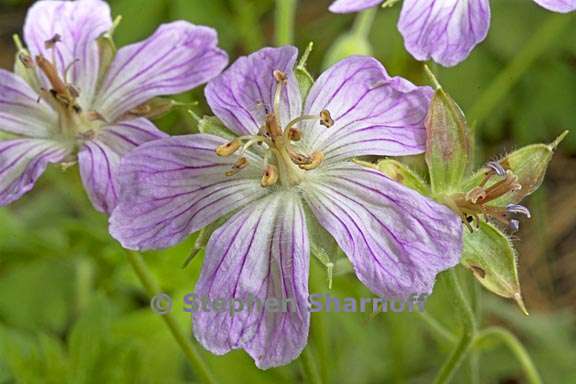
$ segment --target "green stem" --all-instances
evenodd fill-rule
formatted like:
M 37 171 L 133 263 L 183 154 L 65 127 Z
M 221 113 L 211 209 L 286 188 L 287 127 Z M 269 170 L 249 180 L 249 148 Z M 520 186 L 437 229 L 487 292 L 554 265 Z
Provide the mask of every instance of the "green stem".
M 443 325 L 437 320 L 433 317 L 427 312 L 414 311 L 430 328 L 434 333 L 449 343 L 452 344 L 456 342 L 456 337 Z
M 521 343 L 512 333 L 505 329 L 500 327 L 490 327 L 480 332 L 474 341 L 475 346 L 490 338 L 494 338 L 498 339 L 508 346 L 518 360 L 522 367 L 530 384 L 541 384 L 542 380 L 532 360 L 524 347 Z
M 465 358 L 470 347 L 474 339 L 476 324 L 473 312 L 460 285 L 454 268 L 445 273 L 446 280 L 449 292 L 453 295 L 453 304 L 455 309 L 458 314 L 463 326 L 463 333 L 458 343 L 448 358 L 443 365 L 440 371 L 436 377 L 434 383 L 439 384 L 449 382 Z
M 367 39 L 371 30 L 376 14 L 377 8 L 372 8 L 357 14 L 352 30 L 352 33 L 358 37 Z
M 304 374 L 305 379 L 305 383 L 314 384 L 322 384 L 323 382 L 320 375 L 319 370 L 316 364 L 316 361 L 311 350 L 311 346 L 309 344 L 302 353 L 301 358 L 302 366 Z
M 212 384 L 216 383 L 211 372 L 202 358 L 199 352 L 184 333 L 180 327 L 172 314 L 169 313 L 162 316 L 171 333 L 185 354 L 197 375 L 202 383 Z M 127 252 L 129 261 L 134 271 L 147 292 L 149 296 L 153 297 L 161 292 L 152 274 L 147 267 L 141 255 L 135 252 Z
M 276 45 L 279 46 L 293 44 L 294 38 L 294 23 L 297 0 L 276 0 L 275 21 L 275 31 Z
M 485 90 L 470 110 L 469 117 L 469 121 L 478 126 L 482 123 L 485 118 L 491 113 L 493 109 L 502 103 L 502 101 L 521 77 L 530 67 L 538 57 L 542 55 L 550 44 L 554 42 L 565 28 L 574 20 L 572 15 L 551 15 L 547 19 L 528 41 L 522 49 L 508 65 L 492 82 Z

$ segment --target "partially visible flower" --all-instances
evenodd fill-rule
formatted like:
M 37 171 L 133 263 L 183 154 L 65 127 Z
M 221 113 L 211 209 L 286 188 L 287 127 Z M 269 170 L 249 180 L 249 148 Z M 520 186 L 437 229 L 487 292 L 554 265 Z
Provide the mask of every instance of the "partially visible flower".
M 421 61 L 431 59 L 445 66 L 453 66 L 466 59 L 475 46 L 486 38 L 490 23 L 490 9 L 489 0 L 404 0 L 398 27 L 404 38 L 406 48 L 412 56 Z M 373 7 L 383 2 L 383 0 L 335 0 L 330 7 L 331 12 L 344 13 L 355 12 Z M 576 0 L 533 0 L 538 4 L 552 11 L 564 13 L 576 10 Z
M 39 1 L 29 9 L 24 28 L 24 35 L 29 51 L 21 47 L 16 60 L 17 75 L 0 69 L 0 131 L 8 133 L 10 138 L 0 142 L 0 205 L 6 205 L 16 200 L 31 189 L 37 179 L 50 163 L 71 164 L 78 161 L 83 183 L 94 206 L 100 211 L 111 212 L 117 202 L 118 188 L 115 176 L 120 158 L 129 151 L 147 141 L 168 137 L 145 118 L 147 103 L 156 96 L 178 93 L 192 89 L 218 75 L 227 63 L 227 55 L 217 47 L 216 31 L 184 22 L 175 22 L 161 26 L 149 39 L 120 49 L 111 62 L 106 60 L 97 40 L 113 27 L 109 6 L 102 0 L 80 0 L 75 2 L 63 1 Z
M 146 144 L 125 157 L 121 169 L 122 199 L 111 217 L 111 232 L 125 247 L 138 250 L 170 246 L 221 217 L 231 215 L 227 222 L 213 233 L 207 245 L 205 261 L 195 294 L 213 299 L 264 300 L 292 300 L 294 306 L 287 312 L 265 311 L 263 307 L 237 313 L 198 312 L 194 316 L 194 332 L 199 341 L 212 352 L 220 354 L 242 347 L 253 357 L 260 369 L 283 365 L 297 357 L 306 344 L 310 316 L 307 308 L 310 243 L 318 240 L 308 232 L 321 226 L 332 236 L 351 261 L 360 280 L 376 294 L 388 297 L 402 297 L 431 291 L 437 273 L 457 264 L 460 255 L 462 227 L 459 218 L 448 209 L 389 179 L 379 172 L 356 165 L 348 159 L 363 155 L 403 155 L 423 153 L 425 145 L 424 120 L 432 92 L 429 87 L 418 87 L 401 78 L 389 76 L 379 62 L 369 57 L 351 57 L 332 66 L 314 83 L 304 104 L 293 72 L 297 54 L 295 47 L 264 48 L 248 57 L 240 58 L 224 73 L 209 83 L 206 89 L 207 100 L 217 117 L 238 136 L 231 139 L 205 134 L 169 138 Z

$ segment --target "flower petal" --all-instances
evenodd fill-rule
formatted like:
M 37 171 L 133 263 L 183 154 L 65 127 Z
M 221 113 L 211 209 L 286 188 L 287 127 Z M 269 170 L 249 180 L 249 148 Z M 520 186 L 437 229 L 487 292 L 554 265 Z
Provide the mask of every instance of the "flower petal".
M 119 177 L 122 192 L 119 205 L 110 218 L 110 232 L 125 248 L 138 250 L 164 248 L 178 243 L 187 236 L 237 208 L 267 193 L 269 191 L 259 185 L 262 169 L 252 164 L 259 165 L 263 160 L 248 153 L 249 165 L 234 176 L 225 176 L 236 159 L 232 156 L 226 158 L 218 157 L 215 153 L 216 147 L 225 143 L 224 139 L 211 135 L 197 134 L 164 139 L 143 145 L 126 156 L 122 162 Z
M 477 44 L 484 40 L 488 32 L 490 21 L 489 0 L 405 0 L 401 13 L 398 26 L 404 38 L 406 49 L 417 59 L 423 61 L 431 58 L 435 61 L 445 66 L 453 66 L 463 61 Z
M 325 175 L 318 175 L 319 182 L 304 187 L 305 196 L 318 220 L 335 239 L 350 259 L 360 280 L 375 293 L 383 296 L 405 298 L 412 294 L 430 293 L 437 273 L 454 266 L 458 263 L 462 246 L 462 225 L 459 218 L 447 208 L 388 178 L 376 170 L 361 167 L 351 163 L 342 163 L 325 170 Z
M 52 128 L 57 126 L 57 117 L 53 110 L 49 108 L 45 102 L 38 100 L 38 96 L 28 85 L 24 80 L 5 70 L 0 69 L 0 131 L 29 137 L 46 138 L 50 136 Z
M 347 13 L 356 12 L 370 8 L 375 6 L 384 1 L 382 0 L 336 0 L 330 5 L 329 10 L 334 13 Z
M 549 10 L 562 13 L 566 13 L 571 12 L 576 10 L 576 0 L 533 0 L 538 4 L 543 7 Z
M 217 47 L 217 33 L 212 28 L 196 26 L 183 20 L 161 25 L 151 37 L 141 42 L 124 47 L 119 50 L 111 66 L 96 103 L 96 109 L 106 117 L 108 121 L 113 121 L 121 115 L 156 96 L 175 94 L 190 90 L 206 82 L 219 74 L 226 65 L 228 60 L 226 53 Z
M 96 88 L 99 70 L 99 53 L 96 39 L 111 28 L 112 22 L 110 8 L 106 2 L 99 0 L 79 0 L 75 1 L 38 1 L 29 9 L 24 27 L 24 37 L 30 51 L 33 56 L 40 54 L 51 60 L 55 56 L 57 68 L 62 75 L 66 68 L 73 63 L 68 79 L 80 92 L 79 103 L 86 108 L 92 101 Z M 54 38 L 55 35 L 60 35 L 61 42 L 56 43 L 54 56 L 52 50 L 46 48 L 45 42 Z
M 399 77 L 390 77 L 384 68 L 376 59 L 370 57 L 354 56 L 343 60 L 331 67 L 321 75 L 310 91 L 305 108 L 305 114 L 318 114 L 325 109 L 329 111 L 335 124 L 328 129 L 317 122 L 309 122 L 303 125 L 303 145 L 308 146 L 310 151 L 321 150 L 327 159 L 338 160 L 363 155 L 404 155 L 422 153 L 425 149 L 425 131 L 424 122 L 433 90 L 428 87 L 418 87 Z
M 168 137 L 165 133 L 159 130 L 148 120 L 141 118 L 106 127 L 102 133 L 94 140 L 86 142 L 79 152 L 78 158 L 83 184 L 94 207 L 101 212 L 110 213 L 116 207 L 119 190 L 116 174 L 121 159 L 124 155 L 143 143 Z
M 267 113 L 273 112 L 274 96 L 277 85 L 273 74 L 273 70 L 279 70 L 288 74 L 288 84 L 282 95 L 280 106 L 280 123 L 284 125 L 294 118 L 299 116 L 301 109 L 301 97 L 293 71 L 298 53 L 297 49 L 291 45 L 278 48 L 264 48 L 246 57 L 241 57 L 224 72 L 207 85 L 205 93 L 208 103 L 215 114 L 227 127 L 240 135 L 256 134 L 265 121 L 265 117 Z
M 197 298 L 206 297 L 211 301 L 221 299 L 228 301 L 237 300 L 247 305 L 243 310 L 232 314 L 227 307 L 223 312 L 199 310 L 194 315 L 194 335 L 210 351 L 217 354 L 223 354 L 233 349 L 244 348 L 252 357 L 259 368 L 264 369 L 287 364 L 298 356 L 306 345 L 310 316 L 307 308 L 309 261 L 309 246 L 303 208 L 299 196 L 290 192 L 278 192 L 251 204 L 235 215 L 223 226 L 213 234 L 206 248 L 206 256 L 200 279 L 196 287 Z M 271 305 L 274 299 L 278 305 L 278 311 L 266 310 L 265 302 Z M 260 302 L 264 305 L 250 307 L 249 302 Z
M 18 199 L 23 195 L 32 189 L 36 181 L 45 170 L 48 164 L 63 161 L 70 152 L 70 149 L 55 141 L 39 139 L 19 139 L 15 140 L 0 141 L 0 206 L 6 205 Z

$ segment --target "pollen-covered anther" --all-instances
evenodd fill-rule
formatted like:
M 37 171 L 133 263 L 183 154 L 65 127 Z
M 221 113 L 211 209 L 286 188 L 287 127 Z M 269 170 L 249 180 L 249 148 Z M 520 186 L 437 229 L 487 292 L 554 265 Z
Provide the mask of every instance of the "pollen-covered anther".
M 221 145 L 217 147 L 216 152 L 217 156 L 225 157 L 229 156 L 235 152 L 239 149 L 241 145 L 241 141 L 239 139 L 235 139 L 230 142 Z
M 279 177 L 277 168 L 273 165 L 267 165 L 263 175 L 261 179 L 261 186 L 264 187 L 269 187 L 277 183 Z
M 231 170 L 226 172 L 225 175 L 228 176 L 232 176 L 236 174 L 248 165 L 248 160 L 244 157 L 240 157 L 233 166 Z
M 285 72 L 278 70 L 274 70 L 273 73 L 274 79 L 275 77 L 276 82 L 281 83 L 286 82 L 287 80 L 287 76 Z
M 320 113 L 320 123 L 327 128 L 329 128 L 333 126 L 334 125 L 334 121 L 331 116 L 329 111 L 327 110 L 322 110 Z
M 301 164 L 298 166 L 302 169 L 307 170 L 311 170 L 316 168 L 321 164 L 325 157 L 324 156 L 322 152 L 317 151 L 313 153 L 310 157 L 310 162 L 305 164 Z
M 61 39 L 61 35 L 57 34 L 56 33 L 53 37 L 48 40 L 45 41 L 45 47 L 46 49 L 50 49 L 54 48 L 56 44 L 62 41 Z

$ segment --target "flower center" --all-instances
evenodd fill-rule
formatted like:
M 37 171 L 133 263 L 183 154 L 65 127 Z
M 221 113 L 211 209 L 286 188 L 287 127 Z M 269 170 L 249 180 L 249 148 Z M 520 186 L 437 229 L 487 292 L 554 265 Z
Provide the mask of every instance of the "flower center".
M 58 71 L 55 64 L 55 55 L 56 57 L 55 45 L 60 42 L 60 36 L 56 34 L 53 38 L 45 42 L 46 49 L 52 49 L 52 59 L 50 60 L 41 55 L 37 55 L 35 59 L 35 63 L 40 71 L 44 74 L 50 85 L 50 89 L 40 88 L 40 97 L 48 103 L 58 113 L 59 121 L 59 134 L 66 139 L 77 141 L 81 141 L 93 139 L 104 122 L 103 118 L 99 113 L 92 111 L 84 111 L 77 100 L 80 95 L 80 91 L 68 82 L 67 78 L 70 70 L 77 61 L 68 64 L 61 75 Z M 33 60 L 23 61 L 24 64 L 33 65 Z
M 498 162 L 490 162 L 486 165 L 487 170 L 479 184 L 465 193 L 458 193 L 451 196 L 451 204 L 456 211 L 461 214 L 466 225 L 472 230 L 470 226 L 471 221 L 478 223 L 480 214 L 492 218 L 508 226 L 512 231 L 516 232 L 519 228 L 519 222 L 514 216 L 521 213 L 530 219 L 530 212 L 526 207 L 515 204 L 508 204 L 505 208 L 487 204 L 511 192 L 519 191 L 522 187 L 518 182 L 518 177 L 510 170 L 505 170 Z M 488 182 L 495 177 L 499 177 L 501 179 L 487 187 Z
M 230 171 L 226 172 L 227 176 L 235 175 L 248 165 L 248 160 L 244 155 L 249 148 L 256 144 L 264 147 L 264 169 L 261 181 L 262 187 L 270 187 L 279 182 L 285 186 L 293 186 L 299 184 L 303 179 L 305 172 L 317 168 L 322 162 L 325 156 L 319 150 L 309 154 L 301 153 L 294 144 L 302 139 L 302 133 L 296 125 L 307 120 L 316 120 L 329 129 L 334 123 L 328 110 L 323 110 L 319 115 L 303 115 L 289 122 L 283 129 L 279 120 L 282 93 L 287 83 L 287 76 L 283 71 L 276 70 L 272 73 L 276 81 L 276 88 L 274 98 L 273 112 L 267 111 L 264 125 L 260 127 L 258 134 L 239 137 L 226 144 L 219 146 L 216 150 L 217 155 L 227 157 L 240 150 L 238 159 Z

